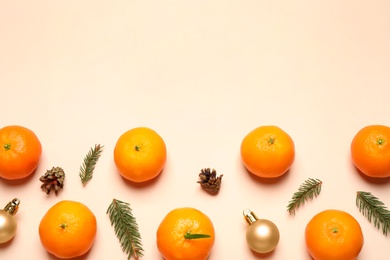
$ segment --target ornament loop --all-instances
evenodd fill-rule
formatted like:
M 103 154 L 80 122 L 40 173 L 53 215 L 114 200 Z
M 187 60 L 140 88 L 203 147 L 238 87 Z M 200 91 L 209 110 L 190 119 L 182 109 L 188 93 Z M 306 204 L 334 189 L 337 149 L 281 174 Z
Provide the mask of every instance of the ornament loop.
M 245 209 L 243 212 L 244 217 L 248 224 L 251 224 L 258 220 L 258 218 L 253 211 L 249 210 L 250 209 Z
M 7 204 L 4 208 L 4 210 L 8 213 L 12 215 L 15 215 L 17 212 L 19 208 L 20 202 L 21 201 L 17 198 L 15 198 Z

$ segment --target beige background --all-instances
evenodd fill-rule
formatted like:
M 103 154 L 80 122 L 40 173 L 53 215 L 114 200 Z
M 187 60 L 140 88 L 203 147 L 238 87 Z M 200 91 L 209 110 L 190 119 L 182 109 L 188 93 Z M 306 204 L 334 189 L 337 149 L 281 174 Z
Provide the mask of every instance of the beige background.
M 212 219 L 216 230 L 216 242 L 209 260 L 236 259 L 309 259 L 304 243 L 304 229 L 310 218 L 320 211 L 331 208 L 345 210 L 354 216 L 362 226 L 365 242 L 359 260 L 385 260 L 390 258 L 389 240 L 360 214 L 355 204 L 356 190 L 370 191 L 390 206 L 390 185 L 389 181 L 373 182 L 360 176 L 351 164 L 349 146 L 354 135 L 362 127 L 371 124 L 389 124 L 390 1 L 202 1 L 102 1 L 98 0 L 70 1 L 14 1 L 0 0 L 0 126 L 19 124 L 32 129 L 42 141 L 43 153 L 39 167 L 32 177 L 22 182 L 12 183 L 0 180 L 0 205 L 18 196 L 22 203 L 16 218 L 19 224 L 17 234 L 11 243 L 0 245 L 0 259 L 23 259 L 27 256 L 37 259 L 53 259 L 40 244 L 37 228 L 44 213 L 59 200 L 70 199 L 82 202 L 92 209 L 98 219 L 98 234 L 92 250 L 83 259 L 126 259 L 105 212 L 114 197 L 129 202 L 137 219 L 147 260 L 161 259 L 155 240 L 155 233 L 160 222 L 167 212 L 176 207 L 189 206 L 199 208 Z M 145 187 L 136 187 L 121 179 L 113 163 L 113 148 L 118 137 L 125 131 L 138 126 L 147 126 L 157 131 L 166 141 L 168 152 L 166 168 L 157 180 Z M 278 125 L 291 135 L 296 145 L 296 159 L 290 172 L 278 181 L 269 183 L 259 181 L 246 172 L 240 161 L 239 148 L 242 138 L 255 127 L 267 124 Z M 246 223 L 242 216 L 243 208 L 250 208 L 261 217 L 275 221 L 281 232 L 280 244 L 273 253 L 264 256 L 251 253 L 245 241 Z M 323 189 L 319 197 L 298 210 L 294 217 L 285 212 L 287 204 L 301 183 L 309 177 L 323 180 Z M 40 189 L 39 177 L 54 166 L 61 166 L 66 172 L 65 188 L 57 195 L 46 196 Z M 105 146 L 91 182 L 84 188 L 78 176 L 79 167 L 88 150 L 97 142 Z M 207 195 L 196 182 L 201 168 L 215 168 L 218 174 L 224 174 L 222 189 L 217 196 Z

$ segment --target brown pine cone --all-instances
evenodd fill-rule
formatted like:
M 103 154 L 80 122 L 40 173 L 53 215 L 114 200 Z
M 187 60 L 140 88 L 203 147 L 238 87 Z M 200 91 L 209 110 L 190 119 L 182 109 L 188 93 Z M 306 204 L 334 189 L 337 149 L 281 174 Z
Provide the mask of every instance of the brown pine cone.
M 201 173 L 199 173 L 200 181 L 196 182 L 200 183 L 201 187 L 206 191 L 212 194 L 217 194 L 219 191 L 221 187 L 221 183 L 223 175 L 220 175 L 218 178 L 216 175 L 216 170 L 213 169 L 212 172 L 210 168 L 206 168 L 201 170 Z
M 53 190 L 54 190 L 55 194 L 57 194 L 59 190 L 63 188 L 64 184 L 65 174 L 62 168 L 58 167 L 54 167 L 50 170 L 46 170 L 48 171 L 42 176 L 41 176 L 39 180 L 44 183 L 41 185 L 41 189 L 48 194 Z

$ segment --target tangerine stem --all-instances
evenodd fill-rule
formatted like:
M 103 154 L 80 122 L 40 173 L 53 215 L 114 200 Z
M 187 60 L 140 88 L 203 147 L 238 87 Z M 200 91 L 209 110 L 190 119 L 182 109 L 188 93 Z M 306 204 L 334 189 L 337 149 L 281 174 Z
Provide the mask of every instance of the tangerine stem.
M 332 229 L 332 233 L 337 233 L 338 232 L 338 228 L 337 227 L 333 227 Z
M 269 143 L 272 144 L 274 143 L 275 139 L 272 137 L 269 138 Z
M 187 239 L 194 239 L 207 238 L 211 237 L 210 235 L 206 234 L 191 234 L 190 231 L 186 231 L 188 232 L 185 234 L 184 233 L 184 238 Z
M 378 142 L 379 145 L 382 145 L 384 141 L 382 140 L 384 139 L 379 139 Z
M 61 223 L 60 226 L 63 230 L 64 229 L 67 227 L 67 224 L 65 223 Z
M 11 148 L 11 144 L 8 143 L 3 146 L 5 149 L 6 150 L 10 150 Z
M 137 145 L 136 144 L 135 149 L 136 151 L 140 151 L 141 147 Z

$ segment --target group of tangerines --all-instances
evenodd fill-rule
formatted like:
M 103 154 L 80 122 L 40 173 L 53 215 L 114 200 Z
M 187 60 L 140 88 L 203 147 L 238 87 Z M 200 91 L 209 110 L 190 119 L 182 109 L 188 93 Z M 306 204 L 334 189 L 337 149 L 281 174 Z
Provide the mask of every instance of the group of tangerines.
M 51 207 L 43 217 L 39 226 L 39 234 L 43 247 L 50 253 L 62 259 L 73 258 L 87 253 L 94 243 L 97 227 L 95 215 L 86 206 L 79 202 L 64 200 Z M 212 222 L 208 216 L 195 208 L 176 208 L 168 213 L 159 225 L 156 236 L 157 246 L 163 257 L 168 260 L 203 260 L 208 258 L 214 244 L 215 232 Z M 311 256 L 317 260 L 355 260 L 363 246 L 363 235 L 359 223 L 347 212 L 330 209 L 319 213 L 310 220 L 306 227 L 305 234 L 306 247 Z M 151 180 L 160 174 L 165 165 L 167 154 L 165 142 L 158 133 L 148 127 L 137 127 L 126 132 L 117 139 L 113 154 L 115 164 L 120 174 L 129 181 L 139 183 Z M 292 138 L 279 127 L 271 125 L 258 127 L 250 132 L 243 138 L 240 149 L 242 162 L 249 172 L 261 178 L 277 178 L 286 173 L 293 164 L 295 156 L 295 147 Z M 0 128 L 0 177 L 10 181 L 26 178 L 35 171 L 39 163 L 42 151 L 41 143 L 33 131 L 21 126 L 13 125 Z M 382 125 L 369 125 L 358 131 L 352 140 L 350 149 L 352 161 L 361 173 L 374 178 L 390 178 L 390 127 Z

